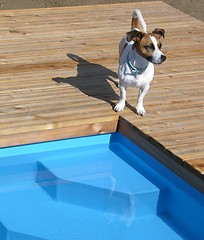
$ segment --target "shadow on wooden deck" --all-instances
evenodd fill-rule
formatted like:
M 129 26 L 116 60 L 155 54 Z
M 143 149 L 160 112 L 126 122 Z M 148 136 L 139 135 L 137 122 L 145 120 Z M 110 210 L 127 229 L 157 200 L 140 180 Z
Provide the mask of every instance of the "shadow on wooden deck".
M 117 87 L 117 82 L 112 78 L 117 78 L 117 74 L 111 70 L 99 64 L 92 63 L 78 56 L 70 53 L 66 55 L 72 60 L 76 62 L 77 62 L 77 75 L 72 77 L 62 78 L 59 77 L 53 78 L 53 82 L 54 81 L 58 83 L 65 83 L 69 84 L 74 87 L 79 89 L 82 92 L 88 96 L 94 97 L 104 101 L 108 103 L 112 106 L 114 106 L 114 104 L 113 100 L 117 100 L 118 96 L 115 92 L 111 86 L 109 82 L 113 82 Z
M 66 83 L 80 90 L 80 91 L 88 96 L 96 98 L 106 102 L 111 105 L 113 110 L 115 103 L 119 100 L 119 95 L 115 93 L 115 92 L 110 83 L 112 82 L 117 88 L 119 82 L 113 79 L 117 78 L 117 74 L 113 71 L 99 64 L 93 63 L 90 62 L 77 55 L 69 53 L 66 55 L 72 60 L 78 63 L 77 66 L 77 75 L 72 77 L 63 78 L 59 77 L 53 78 L 52 80 L 60 84 L 61 83 Z M 130 105 L 127 102 L 126 105 L 131 111 L 135 112 L 135 108 L 134 108 Z

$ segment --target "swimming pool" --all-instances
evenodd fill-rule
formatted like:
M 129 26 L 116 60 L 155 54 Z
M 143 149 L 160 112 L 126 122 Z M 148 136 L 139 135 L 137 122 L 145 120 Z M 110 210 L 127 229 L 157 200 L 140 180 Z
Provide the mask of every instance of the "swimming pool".
M 204 235 L 204 195 L 192 187 L 117 131 L 116 133 L 69 139 L 0 149 L 0 240 L 7 240 L 90 240 L 131 240 L 135 239 L 144 240 L 175 240 L 179 239 L 202 240 Z

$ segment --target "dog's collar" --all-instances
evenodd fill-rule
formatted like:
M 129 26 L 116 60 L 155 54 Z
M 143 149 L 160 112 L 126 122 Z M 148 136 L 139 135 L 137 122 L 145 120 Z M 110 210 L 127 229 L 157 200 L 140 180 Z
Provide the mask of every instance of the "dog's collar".
M 130 68 L 133 75 L 138 75 L 139 74 L 140 75 L 141 74 L 146 70 L 147 66 L 144 68 L 137 68 L 134 66 L 133 65 L 130 61 L 129 56 L 129 52 L 127 55 L 127 63 L 129 67 Z

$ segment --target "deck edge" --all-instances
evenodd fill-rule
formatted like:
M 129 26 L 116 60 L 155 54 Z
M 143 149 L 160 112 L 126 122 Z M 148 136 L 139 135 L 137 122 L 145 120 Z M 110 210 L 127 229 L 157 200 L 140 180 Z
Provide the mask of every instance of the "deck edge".
M 199 191 L 203 193 L 204 193 L 204 183 L 203 185 L 204 180 L 202 174 L 198 171 L 195 169 L 186 168 L 186 165 L 184 161 L 167 149 L 154 139 L 143 132 L 140 129 L 133 125 L 124 118 L 120 116 L 119 118 L 117 130 L 119 132 L 125 136 L 136 144 L 149 154 L 168 168 Z

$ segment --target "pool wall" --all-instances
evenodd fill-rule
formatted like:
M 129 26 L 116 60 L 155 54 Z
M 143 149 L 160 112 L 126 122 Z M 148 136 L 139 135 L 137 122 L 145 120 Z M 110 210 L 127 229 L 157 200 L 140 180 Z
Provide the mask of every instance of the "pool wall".
M 203 225 L 204 219 L 204 195 L 190 185 L 151 156 L 145 152 L 128 139 L 121 134 L 117 133 L 112 135 L 110 143 L 110 149 L 116 153 L 135 169 L 142 174 L 160 189 L 160 198 L 158 204 L 158 215 L 160 215 L 164 221 L 168 222 L 171 226 L 175 228 L 179 228 L 183 235 L 188 237 L 188 239 L 201 239 L 204 233 Z

